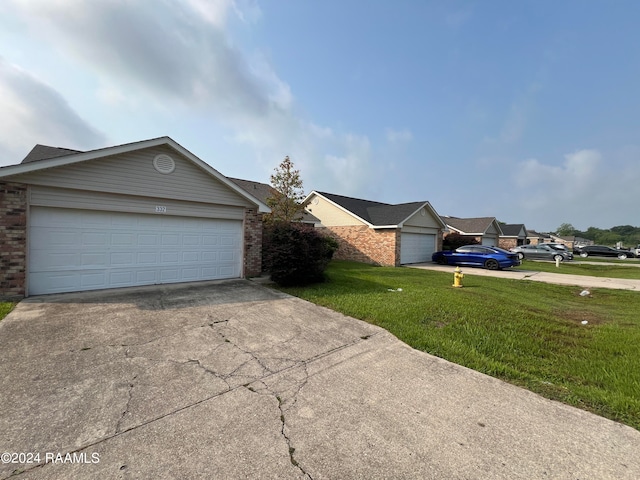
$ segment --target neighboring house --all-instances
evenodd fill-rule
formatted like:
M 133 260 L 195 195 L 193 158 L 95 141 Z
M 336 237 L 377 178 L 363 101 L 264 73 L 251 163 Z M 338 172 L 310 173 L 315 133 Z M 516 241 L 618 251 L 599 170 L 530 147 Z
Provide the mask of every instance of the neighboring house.
M 499 242 L 498 246 L 504 249 L 508 250 L 517 246 L 523 245 L 527 244 L 527 231 L 524 224 L 499 224 L 503 233 L 499 238 Z
M 534 230 L 527 230 L 527 243 L 532 245 L 536 245 L 544 243 L 551 243 L 554 241 L 549 234 L 545 233 L 541 233 Z
M 167 136 L 154 139 L 84 152 L 37 145 L 20 164 L 0 168 L 0 296 L 22 296 L 143 285 L 244 277 L 261 274 L 262 227 L 261 216 L 271 210 L 263 203 Z
M 320 227 L 335 238 L 339 244 L 339 248 L 333 257 L 337 259 L 350 260 L 379 265 L 396 266 L 413 263 L 430 262 L 432 254 L 441 248 L 443 223 L 431 205 L 426 201 L 398 204 L 391 204 L 354 198 L 323 192 L 312 191 L 305 200 L 307 210 L 320 220 Z
M 594 243 L 593 241 L 588 239 L 576 236 L 558 236 L 550 233 L 551 241 L 555 243 L 560 243 L 566 245 L 571 251 L 572 249 L 588 245 L 593 245 Z
M 582 237 L 574 236 L 558 236 L 554 234 L 544 233 L 540 233 L 533 230 L 527 230 L 527 240 L 533 245 L 545 243 L 558 243 L 566 245 L 571 250 L 575 248 L 587 245 L 594 245 L 593 241 Z
M 462 218 L 447 216 L 442 216 L 441 219 L 446 225 L 445 238 L 448 233 L 455 232 L 463 236 L 472 238 L 484 245 L 493 246 L 498 246 L 499 242 L 499 238 L 503 233 L 500 226 L 495 217 Z
M 268 199 L 278 192 L 270 185 L 258 182 L 234 178 L 227 177 L 232 181 L 249 193 L 265 204 L 268 204 Z M 304 210 L 300 223 L 303 223 L 315 226 L 321 222 L 316 217 Z

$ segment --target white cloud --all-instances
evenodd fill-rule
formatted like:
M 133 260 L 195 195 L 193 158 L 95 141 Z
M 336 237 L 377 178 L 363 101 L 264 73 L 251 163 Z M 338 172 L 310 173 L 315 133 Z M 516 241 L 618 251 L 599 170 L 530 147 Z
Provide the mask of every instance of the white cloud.
M 12 0 L 13 13 L 30 28 L 32 36 L 47 42 L 47 47 L 66 59 L 70 77 L 80 71 L 94 85 L 93 100 L 99 105 L 93 111 L 108 110 L 110 122 L 124 115 L 123 123 L 139 121 L 133 131 L 143 128 L 171 135 L 165 126 L 202 119 L 202 123 L 221 126 L 227 133 L 225 140 L 248 154 L 241 163 L 255 165 L 246 176 L 263 182 L 285 156 L 289 155 L 306 178 L 313 178 L 313 185 L 304 185 L 309 188 L 337 189 L 336 193 L 355 195 L 376 175 L 369 139 L 361 135 L 337 132 L 328 126 L 318 125 L 299 116 L 296 112 L 295 98 L 291 88 L 277 73 L 267 55 L 259 51 L 246 53 L 234 45 L 228 33 L 230 16 L 234 14 L 245 24 L 258 21 L 262 12 L 252 0 L 204 0 L 141 2 L 126 0 L 64 0 Z M 67 109 L 60 108 L 27 131 L 23 143 L 30 147 L 56 135 L 43 135 L 42 128 L 59 128 L 58 116 L 71 118 L 73 113 L 62 96 L 49 89 Z M 50 141 L 54 145 L 71 147 L 90 144 L 101 137 L 77 116 L 76 128 Z M 390 130 L 386 134 L 394 141 L 409 141 L 412 136 L 409 130 Z M 20 97 L 24 111 L 32 116 L 41 107 Z M 71 99 L 77 93 L 65 84 L 54 87 Z M 229 160 L 234 169 L 225 168 L 225 174 L 238 175 L 234 168 L 247 168 Z M 96 115 L 93 119 L 98 126 L 107 115 Z M 200 123 L 197 130 L 204 132 L 206 128 Z
M 391 128 L 386 128 L 386 136 L 387 140 L 391 143 L 399 143 L 408 142 L 412 140 L 413 136 L 411 131 L 407 129 L 400 130 L 396 130 Z
M 596 150 L 589 150 L 585 149 L 564 155 L 564 162 L 560 165 L 546 165 L 541 163 L 536 159 L 529 159 L 520 163 L 516 177 L 516 181 L 519 186 L 530 189 L 554 192 L 554 195 L 570 198 L 593 186 L 598 176 L 597 170 L 602 158 L 601 154 Z
M 601 228 L 609 228 L 616 225 L 638 224 L 634 206 L 640 204 L 640 173 L 636 168 L 640 159 L 640 148 L 628 148 L 618 154 L 609 153 L 605 156 L 599 150 L 585 149 L 564 155 L 560 164 L 545 164 L 536 159 L 530 159 L 517 163 L 513 175 L 516 188 L 511 195 L 517 211 L 522 212 L 522 217 L 529 228 L 544 229 L 550 230 L 565 222 L 572 223 L 577 229 L 585 229 L 592 225 Z
M 34 145 L 33 139 L 37 138 L 39 143 L 78 149 L 101 147 L 105 140 L 104 135 L 96 130 L 79 116 L 56 90 L 35 78 L 15 65 L 9 63 L 0 58 L 0 165 L 7 165 L 19 162 Z

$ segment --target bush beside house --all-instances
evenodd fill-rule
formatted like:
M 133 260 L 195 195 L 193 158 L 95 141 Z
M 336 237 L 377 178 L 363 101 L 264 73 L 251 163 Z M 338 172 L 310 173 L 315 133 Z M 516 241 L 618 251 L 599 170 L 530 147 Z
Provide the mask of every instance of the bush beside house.
M 299 223 L 280 222 L 265 225 L 263 239 L 263 270 L 270 272 L 272 280 L 282 286 L 302 285 L 324 281 L 324 271 L 339 246 L 333 237 L 323 235 L 314 227 Z

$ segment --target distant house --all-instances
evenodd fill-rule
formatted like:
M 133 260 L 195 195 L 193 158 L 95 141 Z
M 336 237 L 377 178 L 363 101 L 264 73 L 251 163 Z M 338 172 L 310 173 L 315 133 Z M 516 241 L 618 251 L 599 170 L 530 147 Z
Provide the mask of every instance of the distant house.
M 552 241 L 556 243 L 560 243 L 566 245 L 570 249 L 572 249 L 588 245 L 593 245 L 594 243 L 593 241 L 588 239 L 576 236 L 557 236 L 553 234 L 550 234 Z
M 307 210 L 320 220 L 320 227 L 339 241 L 339 248 L 333 258 L 390 266 L 396 266 L 413 263 L 430 262 L 432 253 L 442 248 L 442 231 L 446 227 L 428 201 L 423 201 L 398 204 L 391 204 L 349 197 L 323 192 L 313 191 L 306 197 Z
M 565 245 L 570 249 L 572 249 L 587 245 L 593 245 L 594 241 L 578 236 L 560 236 L 550 233 L 540 233 L 533 230 L 527 230 L 527 240 L 534 245 L 545 243 L 559 243 Z
M 455 232 L 463 236 L 472 238 L 484 245 L 493 246 L 498 246 L 499 242 L 499 238 L 503 233 L 500 226 L 495 217 L 460 218 L 449 216 L 441 216 L 441 220 L 445 223 L 446 227 L 445 235 Z
M 498 246 L 507 250 L 518 246 L 527 244 L 527 231 L 524 224 L 500 224 L 503 234 L 499 238 L 499 242 Z
M 552 243 L 553 240 L 550 234 L 545 233 L 541 233 L 534 230 L 527 230 L 527 243 L 532 245 L 536 245 L 544 243 Z

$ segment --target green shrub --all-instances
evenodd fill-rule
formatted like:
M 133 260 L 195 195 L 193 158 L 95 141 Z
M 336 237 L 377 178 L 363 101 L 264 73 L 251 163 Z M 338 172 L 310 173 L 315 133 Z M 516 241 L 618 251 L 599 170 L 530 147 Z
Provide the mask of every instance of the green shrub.
M 330 237 L 321 234 L 313 227 L 299 223 L 278 222 L 265 226 L 263 238 L 263 268 L 271 273 L 271 279 L 280 285 L 285 286 L 304 285 L 324 281 L 324 271 L 338 247 L 336 240 Z

